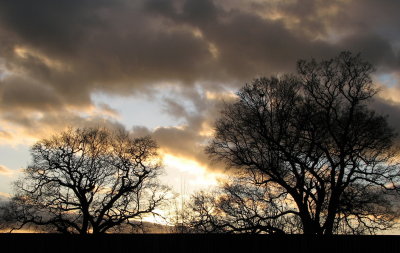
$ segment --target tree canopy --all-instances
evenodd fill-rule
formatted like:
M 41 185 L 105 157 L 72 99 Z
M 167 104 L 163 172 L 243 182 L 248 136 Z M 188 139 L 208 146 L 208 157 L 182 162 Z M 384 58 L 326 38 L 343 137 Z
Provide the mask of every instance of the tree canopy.
M 306 234 L 359 233 L 371 233 L 391 227 L 397 214 L 393 207 L 390 193 L 397 189 L 399 177 L 399 167 L 396 162 L 398 150 L 395 140 L 396 134 L 387 122 L 387 118 L 374 112 L 369 105 L 377 91 L 371 79 L 373 66 L 358 56 L 345 51 L 335 58 L 318 62 L 314 60 L 299 60 L 298 65 L 298 74 L 256 79 L 239 90 L 237 102 L 226 104 L 215 126 L 215 136 L 207 148 L 208 154 L 215 159 L 224 161 L 231 172 L 240 174 L 246 183 L 229 182 L 223 189 L 222 193 L 210 201 L 205 194 L 195 197 L 192 208 L 197 214 L 194 224 L 208 224 L 204 227 L 216 231 L 221 228 L 226 231 L 291 232 L 299 231 Z M 255 201 L 262 201 L 264 210 L 251 208 Z M 213 207 L 207 209 L 211 202 Z
M 133 138 L 125 130 L 115 131 L 98 128 L 85 128 L 81 129 L 70 129 L 47 139 L 37 142 L 31 149 L 33 159 L 32 164 L 25 169 L 22 177 L 15 185 L 16 193 L 13 198 L 8 209 L 8 215 L 13 216 L 19 223 L 19 227 L 29 224 L 48 226 L 62 233 L 103 233 L 116 230 L 124 224 L 136 226 L 140 223 L 140 219 L 143 215 L 154 214 L 166 199 L 168 188 L 159 184 L 157 177 L 162 170 L 161 161 L 158 155 L 156 142 L 149 137 Z

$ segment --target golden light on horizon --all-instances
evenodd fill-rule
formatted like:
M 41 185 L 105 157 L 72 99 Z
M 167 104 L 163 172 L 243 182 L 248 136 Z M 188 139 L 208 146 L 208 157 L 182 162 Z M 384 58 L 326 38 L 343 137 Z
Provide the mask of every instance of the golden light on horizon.
M 202 188 L 217 186 L 218 182 L 218 178 L 222 176 L 217 173 L 209 171 L 207 168 L 196 161 L 191 159 L 167 153 L 162 154 L 162 155 L 165 166 L 178 172 L 186 178 L 186 182 L 189 186 L 189 192 L 201 189 Z M 176 180 L 176 175 L 169 175 L 171 178 Z

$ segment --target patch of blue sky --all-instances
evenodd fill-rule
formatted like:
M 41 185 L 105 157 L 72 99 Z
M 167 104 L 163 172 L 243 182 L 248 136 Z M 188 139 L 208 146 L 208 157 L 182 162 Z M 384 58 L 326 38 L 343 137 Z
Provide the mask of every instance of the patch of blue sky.
M 386 74 L 381 74 L 377 75 L 377 80 L 381 83 L 388 87 L 393 87 L 399 84 L 399 81 L 395 75 L 390 73 L 384 73 Z
M 30 146 L 24 145 L 11 146 L 7 145 L 0 145 L 0 164 L 5 166 L 9 168 L 10 169 L 17 170 L 21 168 L 25 168 L 29 163 L 30 157 L 31 159 L 30 150 Z
M 130 129 L 134 126 L 143 126 L 152 129 L 159 127 L 175 126 L 183 123 L 182 121 L 178 121 L 173 117 L 167 114 L 163 109 L 162 95 L 149 96 L 145 95 L 141 96 L 136 95 L 132 96 L 124 96 L 112 95 L 101 93 L 94 93 L 91 97 L 93 102 L 97 105 L 106 104 L 116 111 L 117 110 L 119 117 L 116 119 L 128 129 Z
M 12 192 L 12 182 L 16 180 L 18 176 L 19 169 L 28 167 L 27 166 L 31 163 L 30 147 L 26 145 L 19 145 L 12 147 L 10 146 L 0 145 L 0 165 L 4 166 L 13 171 L 13 173 L 8 175 L 0 174 L 0 192 L 11 194 Z

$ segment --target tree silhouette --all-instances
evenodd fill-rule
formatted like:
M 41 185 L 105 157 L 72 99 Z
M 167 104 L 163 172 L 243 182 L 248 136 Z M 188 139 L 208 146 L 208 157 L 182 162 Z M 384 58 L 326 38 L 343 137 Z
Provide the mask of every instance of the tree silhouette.
M 138 226 L 143 215 L 155 213 L 155 209 L 164 203 L 169 189 L 159 184 L 156 179 L 161 171 L 161 164 L 157 152 L 157 144 L 149 137 L 133 138 L 125 131 L 113 131 L 95 128 L 74 129 L 70 129 L 48 139 L 44 139 L 36 143 L 31 150 L 34 162 L 24 172 L 24 177 L 15 183 L 16 193 L 8 207 L 8 215 L 13 217 L 19 224 L 19 229 L 28 224 L 42 225 L 63 233 L 77 233 L 81 234 L 94 233 L 105 233 L 119 228 L 124 224 Z
M 226 184 L 212 192 L 199 192 L 193 195 L 187 207 L 191 214 L 187 219 L 186 226 L 194 232 L 201 233 L 248 233 L 255 234 L 262 233 L 275 234 L 294 233 L 299 232 L 297 225 L 291 224 L 296 222 L 293 216 L 287 216 L 285 198 L 276 198 L 272 192 L 268 188 L 252 183 L 249 177 L 238 177 L 236 175 L 232 182 Z
M 214 218 L 217 214 L 223 217 L 235 216 L 234 223 L 241 217 L 250 218 L 258 216 L 277 231 L 289 232 L 299 230 L 306 234 L 359 233 L 371 233 L 392 227 L 395 214 L 392 206 L 390 193 L 396 189 L 399 177 L 399 167 L 394 163 L 398 151 L 394 142 L 396 135 L 384 116 L 377 115 L 368 105 L 377 91 L 374 87 L 370 75 L 374 67 L 359 56 L 355 56 L 345 51 L 335 58 L 319 62 L 300 60 L 298 64 L 298 75 L 286 75 L 279 78 L 260 78 L 244 86 L 238 93 L 238 99 L 235 103 L 226 105 L 219 120 L 215 123 L 215 136 L 207 149 L 208 154 L 215 159 L 224 161 L 232 172 L 244 174 L 253 186 L 226 192 L 214 200 Z M 243 193 L 251 193 L 254 186 L 269 194 L 263 198 L 269 211 L 246 213 L 220 208 L 226 199 L 242 201 L 241 211 L 250 206 L 254 197 Z M 238 228 L 250 231 L 255 225 L 243 222 Z M 274 219 L 287 220 L 285 227 L 275 225 Z

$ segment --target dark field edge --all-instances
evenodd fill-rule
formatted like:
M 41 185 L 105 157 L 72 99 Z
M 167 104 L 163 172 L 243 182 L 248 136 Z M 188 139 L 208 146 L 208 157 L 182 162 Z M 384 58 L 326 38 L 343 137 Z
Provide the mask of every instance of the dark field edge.
M 280 235 L 254 235 L 200 234 L 122 234 L 88 235 L 84 236 L 76 235 L 46 234 L 0 234 L 0 238 L 1 252 L 16 252 L 16 250 L 24 252 L 117 252 L 219 252 L 259 252 L 356 252 L 400 252 L 400 236 L 394 235 L 362 236 L 341 235 L 329 236 Z

